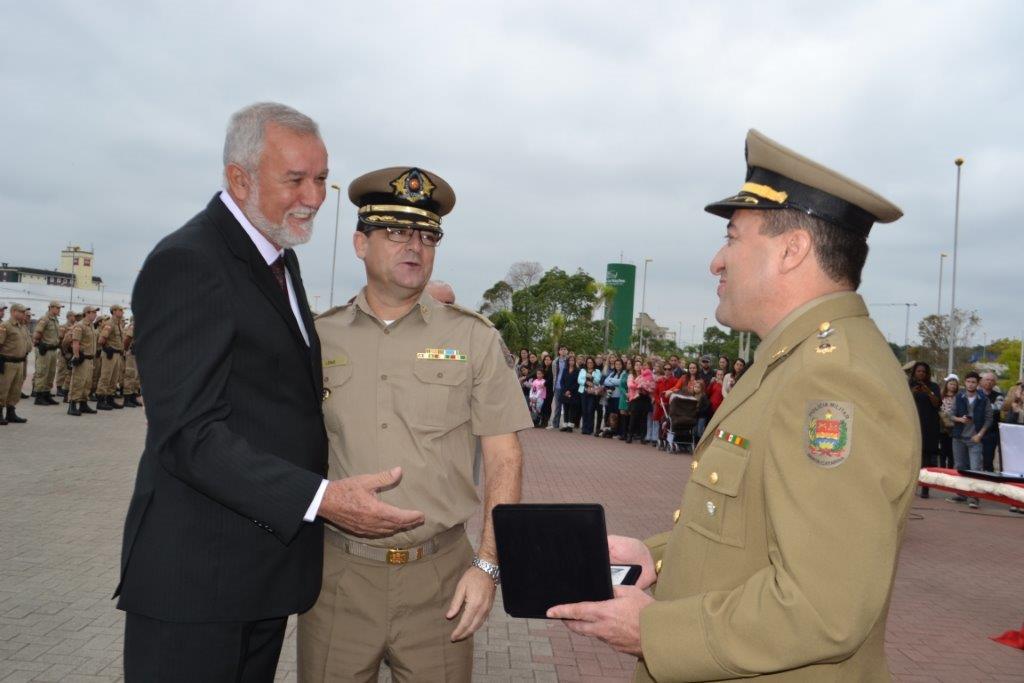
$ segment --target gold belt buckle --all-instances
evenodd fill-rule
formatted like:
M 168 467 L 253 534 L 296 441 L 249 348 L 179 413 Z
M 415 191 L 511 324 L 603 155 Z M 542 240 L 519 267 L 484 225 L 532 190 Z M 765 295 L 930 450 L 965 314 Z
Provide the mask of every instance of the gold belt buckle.
M 422 559 L 424 555 L 424 551 L 423 547 L 418 547 L 413 551 L 394 548 L 388 548 L 386 560 L 387 564 L 396 565 L 400 565 L 408 563 L 410 559 L 410 553 L 414 554 L 411 559 L 416 560 Z

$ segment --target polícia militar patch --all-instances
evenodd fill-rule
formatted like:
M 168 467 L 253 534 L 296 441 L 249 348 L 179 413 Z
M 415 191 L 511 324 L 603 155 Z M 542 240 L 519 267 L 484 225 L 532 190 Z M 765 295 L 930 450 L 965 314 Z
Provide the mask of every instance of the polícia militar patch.
M 853 433 L 853 406 L 848 403 L 829 401 L 808 401 L 807 432 L 808 438 L 806 452 L 809 458 L 817 465 L 828 468 L 835 467 L 843 463 L 850 453 Z

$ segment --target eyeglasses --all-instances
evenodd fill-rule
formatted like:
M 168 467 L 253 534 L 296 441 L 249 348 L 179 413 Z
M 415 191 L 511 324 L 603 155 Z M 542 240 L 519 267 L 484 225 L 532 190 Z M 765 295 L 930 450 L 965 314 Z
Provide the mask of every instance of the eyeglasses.
M 388 240 L 397 243 L 405 244 L 410 242 L 414 233 L 419 233 L 422 244 L 427 247 L 437 247 L 443 237 L 443 231 L 417 228 L 381 226 L 375 226 L 366 229 L 365 231 L 368 235 L 371 231 L 383 229 Z

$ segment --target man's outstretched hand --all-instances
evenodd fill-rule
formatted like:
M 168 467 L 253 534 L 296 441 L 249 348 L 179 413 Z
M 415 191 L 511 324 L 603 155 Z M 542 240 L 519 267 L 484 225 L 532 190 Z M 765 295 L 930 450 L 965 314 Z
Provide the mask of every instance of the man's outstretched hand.
M 400 466 L 371 475 L 360 475 L 329 482 L 318 510 L 318 515 L 330 523 L 354 535 L 371 538 L 384 537 L 419 526 L 424 523 L 424 514 L 419 511 L 402 509 L 382 502 L 375 496 L 379 491 L 395 487 L 401 479 L 402 474 Z

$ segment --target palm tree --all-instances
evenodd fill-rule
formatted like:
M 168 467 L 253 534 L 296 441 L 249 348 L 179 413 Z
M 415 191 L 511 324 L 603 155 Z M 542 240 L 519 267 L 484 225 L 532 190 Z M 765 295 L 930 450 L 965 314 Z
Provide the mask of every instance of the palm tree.
M 559 344 L 561 338 L 565 331 L 567 321 L 564 315 L 558 311 L 550 315 L 548 322 L 551 328 L 552 340 L 553 345 L 552 352 L 557 356 Z

